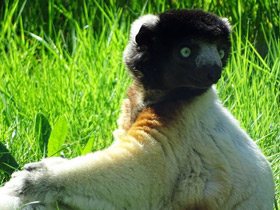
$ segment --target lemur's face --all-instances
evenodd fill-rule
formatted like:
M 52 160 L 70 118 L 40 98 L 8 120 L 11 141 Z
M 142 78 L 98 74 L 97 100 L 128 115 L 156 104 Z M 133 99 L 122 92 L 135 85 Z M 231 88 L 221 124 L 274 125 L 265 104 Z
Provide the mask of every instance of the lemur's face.
M 152 89 L 171 90 L 175 88 L 187 87 L 197 89 L 206 89 L 217 82 L 221 76 L 222 70 L 225 66 L 229 53 L 231 44 L 230 41 L 230 26 L 227 20 L 206 12 L 194 10 L 178 10 L 174 11 L 168 11 L 157 16 L 151 15 L 147 15 L 135 21 L 132 26 L 131 38 L 124 54 L 124 60 L 133 78 L 143 85 L 145 89 Z
M 162 77 L 163 83 L 166 89 L 170 89 L 180 87 L 203 88 L 207 88 L 216 83 L 220 79 L 223 67 L 225 66 L 228 53 L 227 46 L 223 46 L 223 44 L 217 40 L 214 42 L 210 42 L 203 40 L 187 38 L 182 40 L 177 40 L 168 46 L 169 49 L 165 49 L 165 52 L 160 53 L 164 58 L 161 63 L 157 62 L 160 66 Z

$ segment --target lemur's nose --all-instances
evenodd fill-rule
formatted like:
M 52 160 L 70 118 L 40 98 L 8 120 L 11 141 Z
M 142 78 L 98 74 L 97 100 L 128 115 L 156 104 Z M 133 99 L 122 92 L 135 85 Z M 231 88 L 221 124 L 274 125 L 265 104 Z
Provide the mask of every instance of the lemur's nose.
M 206 75 L 205 75 L 209 81 L 213 83 L 217 83 L 221 76 L 221 74 L 222 68 L 218 65 L 214 65 L 212 66 L 207 66 L 205 69 L 206 73 L 205 71 Z

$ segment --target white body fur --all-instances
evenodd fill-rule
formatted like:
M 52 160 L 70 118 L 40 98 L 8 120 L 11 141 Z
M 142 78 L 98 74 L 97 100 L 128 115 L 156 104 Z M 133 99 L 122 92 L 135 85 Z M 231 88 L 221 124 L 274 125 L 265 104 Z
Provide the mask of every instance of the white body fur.
M 64 209 L 79 209 L 83 210 L 100 209 L 189 209 L 233 210 L 272 210 L 274 192 L 273 181 L 270 166 L 256 145 L 238 125 L 231 115 L 220 103 L 216 98 L 216 93 L 214 89 L 210 89 L 207 93 L 198 97 L 189 104 L 180 104 L 184 108 L 174 111 L 175 121 L 165 127 L 151 128 L 152 134 L 140 129 L 134 128 L 134 136 L 121 129 L 115 133 L 122 138 L 105 150 L 70 160 L 52 159 L 46 159 L 41 162 L 28 165 L 35 170 L 17 172 L 12 180 L 5 185 L 0 191 L 0 210 L 13 210 L 26 202 L 39 200 L 43 205 L 25 207 L 25 209 L 55 209 L 56 200 L 68 207 Z M 29 186 L 28 194 L 22 197 L 14 193 Z M 124 113 L 119 123 L 126 123 L 126 114 Z M 208 208 L 195 208 L 200 203 Z

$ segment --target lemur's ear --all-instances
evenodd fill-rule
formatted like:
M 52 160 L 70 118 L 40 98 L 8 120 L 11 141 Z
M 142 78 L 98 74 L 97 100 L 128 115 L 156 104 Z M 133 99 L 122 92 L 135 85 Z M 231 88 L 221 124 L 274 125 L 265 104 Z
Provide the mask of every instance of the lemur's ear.
M 222 21 L 230 33 L 232 31 L 232 27 L 228 19 L 226 18 L 221 18 Z
M 148 46 L 155 40 L 156 36 L 156 35 L 152 28 L 149 27 L 144 24 L 143 24 L 140 29 L 138 33 L 135 37 L 135 39 L 136 43 L 140 46 Z

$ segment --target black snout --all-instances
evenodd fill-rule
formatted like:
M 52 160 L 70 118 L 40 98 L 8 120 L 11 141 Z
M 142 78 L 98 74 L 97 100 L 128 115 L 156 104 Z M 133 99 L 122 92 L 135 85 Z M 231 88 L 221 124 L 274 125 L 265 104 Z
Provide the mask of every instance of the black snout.
M 221 67 L 217 65 L 212 65 L 214 66 L 207 66 L 205 69 L 205 73 L 206 73 L 205 77 L 207 77 L 204 79 L 208 79 L 209 82 L 213 83 L 217 83 L 221 76 L 222 67 L 221 69 Z

